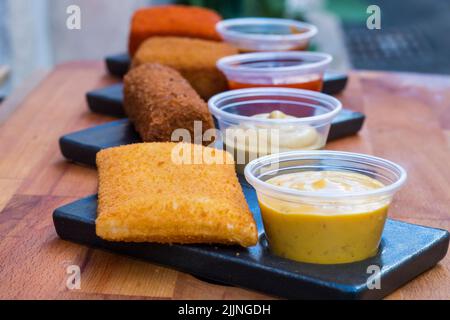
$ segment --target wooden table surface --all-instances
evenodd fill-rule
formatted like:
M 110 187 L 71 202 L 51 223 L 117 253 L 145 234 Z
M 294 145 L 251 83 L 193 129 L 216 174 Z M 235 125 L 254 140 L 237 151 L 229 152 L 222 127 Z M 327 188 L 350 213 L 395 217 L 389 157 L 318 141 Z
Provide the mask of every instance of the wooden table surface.
M 13 104 L 7 100 L 0 107 L 0 298 L 34 298 L 53 299 L 57 298 L 90 299 L 94 298 L 223 299 L 273 298 L 262 294 L 238 288 L 216 285 L 201 281 L 192 276 L 162 267 L 60 240 L 55 233 L 52 222 L 52 213 L 55 208 L 84 196 L 96 193 L 97 177 L 96 170 L 66 162 L 59 152 L 58 139 L 61 135 L 109 121 L 115 118 L 94 114 L 88 111 L 84 96 L 86 91 L 105 86 L 117 81 L 105 74 L 103 63 L 97 62 L 73 62 L 58 67 L 27 95 Z M 330 143 L 327 148 L 372 154 L 395 161 L 407 169 L 409 176 L 407 184 L 395 199 L 390 212 L 391 217 L 419 224 L 448 229 L 450 225 L 450 77 L 426 75 L 368 72 L 353 72 L 347 89 L 340 97 L 346 108 L 364 112 L 368 118 L 360 135 Z M 390 295 L 389 299 L 450 299 L 450 254 L 440 264 Z M 66 289 L 67 274 L 65 269 L 70 265 L 78 265 L 81 269 L 81 290 Z

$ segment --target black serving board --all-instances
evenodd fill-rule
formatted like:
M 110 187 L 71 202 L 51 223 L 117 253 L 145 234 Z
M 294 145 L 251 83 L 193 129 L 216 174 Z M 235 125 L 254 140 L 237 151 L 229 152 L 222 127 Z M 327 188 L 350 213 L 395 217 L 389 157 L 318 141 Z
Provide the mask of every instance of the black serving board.
M 120 54 L 109 55 L 105 57 L 105 59 L 106 67 L 109 73 L 114 76 L 121 78 L 126 74 L 130 66 L 130 58 L 128 54 L 129 53 L 122 53 Z
M 127 118 L 115 121 L 62 136 L 59 141 L 61 151 L 65 158 L 78 163 L 95 166 L 96 153 L 101 150 L 106 148 L 134 143 L 142 141 L 131 123 Z M 361 129 L 364 121 L 364 114 L 343 109 L 333 122 L 329 134 L 328 141 L 334 140 L 355 134 Z
M 250 248 L 243 248 L 236 246 L 206 245 L 170 245 L 150 243 L 129 243 L 104 241 L 95 235 L 95 223 L 97 204 L 97 199 L 95 195 L 80 200 L 56 209 L 53 214 L 54 225 L 58 235 L 63 239 L 131 256 L 176 269 L 211 281 L 250 289 L 281 297 L 295 299 L 381 299 L 418 275 L 432 267 L 444 257 L 448 249 L 449 239 L 449 231 L 421 226 L 388 219 L 383 235 L 379 252 L 375 257 L 356 263 L 337 265 L 320 265 L 296 262 L 274 256 L 268 251 L 256 196 L 254 189 L 245 182 L 241 182 L 246 199 L 257 223 L 260 239 L 257 245 Z M 380 268 L 380 289 L 369 289 L 366 284 L 369 276 L 373 275 L 368 266 L 376 266 Z
M 110 55 L 105 58 L 106 67 L 109 73 L 114 76 L 121 78 L 126 74 L 130 66 L 130 59 L 128 53 L 123 53 L 121 54 Z M 329 94 L 336 94 L 342 91 L 346 86 L 348 79 L 347 75 L 342 73 L 327 71 L 325 75 L 323 92 Z
M 88 92 L 86 94 L 87 105 L 92 112 L 108 115 L 121 118 L 126 116 L 124 112 L 123 105 L 123 83 L 119 83 L 99 89 Z
M 87 103 L 89 108 L 92 112 L 104 114 L 119 117 L 125 117 L 123 106 L 123 83 L 118 83 L 113 85 L 99 89 L 87 92 L 86 97 Z M 324 92 L 331 94 L 338 93 L 336 92 L 330 92 L 336 89 L 336 86 L 346 86 L 341 81 L 347 81 L 346 76 L 337 74 L 335 75 L 328 74 L 327 79 L 324 84 Z M 328 91 L 325 90 L 328 88 L 332 89 Z

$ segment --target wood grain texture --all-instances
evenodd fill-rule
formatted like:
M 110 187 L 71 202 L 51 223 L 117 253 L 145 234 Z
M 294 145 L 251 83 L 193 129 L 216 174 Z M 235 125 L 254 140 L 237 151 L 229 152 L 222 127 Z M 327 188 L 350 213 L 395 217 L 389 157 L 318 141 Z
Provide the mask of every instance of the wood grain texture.
M 108 117 L 88 112 L 84 97 L 85 92 L 111 84 L 116 80 L 105 75 L 104 66 L 97 62 L 75 62 L 59 66 L 23 100 L 15 105 L 15 112 L 9 112 L 0 127 L 0 245 L 0 298 L 86 299 L 262 299 L 271 297 L 243 289 L 207 283 L 189 275 L 165 268 L 60 240 L 55 233 L 52 222 L 52 211 L 59 206 L 97 191 L 97 178 L 95 170 L 66 162 L 59 153 L 58 138 L 63 134 L 113 120 Z M 398 162 L 408 170 L 409 180 L 392 205 L 391 216 L 409 222 L 449 229 L 450 225 L 450 138 L 450 77 L 425 75 L 369 72 L 352 72 L 347 90 L 339 97 L 347 108 L 367 114 L 367 122 L 359 135 L 330 143 L 326 148 L 374 154 Z M 450 299 L 450 259 L 448 255 L 439 265 L 393 293 L 388 299 Z M 65 285 L 67 278 L 66 267 L 73 264 L 81 266 L 81 290 L 68 290 Z

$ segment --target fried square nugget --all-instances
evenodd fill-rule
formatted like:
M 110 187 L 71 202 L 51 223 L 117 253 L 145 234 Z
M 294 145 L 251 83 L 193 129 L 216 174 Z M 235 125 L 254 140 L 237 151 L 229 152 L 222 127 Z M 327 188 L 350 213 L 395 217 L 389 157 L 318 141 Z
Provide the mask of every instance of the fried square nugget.
M 216 67 L 216 62 L 221 58 L 226 56 L 238 54 L 238 50 L 229 44 L 220 42 L 206 40 L 177 37 L 152 37 L 143 42 L 134 56 L 133 61 L 133 67 L 150 62 L 159 63 L 173 68 L 179 72 L 191 85 L 203 99 L 207 100 L 212 96 L 228 89 L 228 85 L 227 80 L 223 73 Z
M 97 155 L 97 163 L 99 174 L 98 213 L 96 221 L 96 232 L 99 237 L 111 241 L 177 243 L 185 244 L 192 243 L 205 243 L 238 244 L 242 246 L 251 246 L 257 243 L 257 230 L 255 222 L 246 202 L 235 172 L 232 156 L 225 151 L 196 145 L 194 146 L 203 152 L 210 152 L 223 161 L 207 164 L 181 164 L 173 161 L 174 148 L 184 146 L 193 150 L 194 144 L 170 143 L 141 143 L 111 148 L 100 151 Z
M 216 12 L 210 9 L 195 6 L 177 5 L 160 5 L 137 10 L 132 17 L 129 38 L 129 54 L 132 57 L 142 42 L 152 36 L 177 36 L 221 41 L 220 35 L 216 32 L 215 25 L 221 20 L 221 16 Z

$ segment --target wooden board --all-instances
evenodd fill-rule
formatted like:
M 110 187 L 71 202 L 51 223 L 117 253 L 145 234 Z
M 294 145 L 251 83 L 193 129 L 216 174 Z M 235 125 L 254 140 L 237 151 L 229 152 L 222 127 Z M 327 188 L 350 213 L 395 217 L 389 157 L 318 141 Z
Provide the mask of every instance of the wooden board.
M 18 102 L 15 109 L 0 125 L 0 248 L 0 298 L 36 298 L 107 299 L 116 298 L 133 299 L 137 298 L 154 299 L 230 299 L 273 298 L 256 292 L 233 287 L 210 284 L 181 272 L 60 240 L 53 227 L 52 216 L 54 209 L 77 199 L 97 192 L 96 170 L 66 162 L 59 151 L 58 138 L 65 134 L 116 119 L 100 115 L 88 111 L 84 96 L 87 91 L 116 83 L 115 79 L 107 75 L 102 62 L 75 62 L 57 67 L 49 76 L 24 99 Z M 347 108 L 365 113 L 367 119 L 359 135 L 332 142 L 326 148 L 373 154 L 398 162 L 408 170 L 409 176 L 408 182 L 393 203 L 390 216 L 395 219 L 449 230 L 450 172 L 447 167 L 450 162 L 450 117 L 448 102 L 450 98 L 450 77 L 376 72 L 353 72 L 346 90 L 339 97 Z M 438 265 L 388 296 L 389 299 L 450 299 L 450 254 Z M 69 290 L 66 286 L 69 265 L 78 265 L 81 269 L 81 290 Z M 0 111 L 7 101 L 0 105 Z

